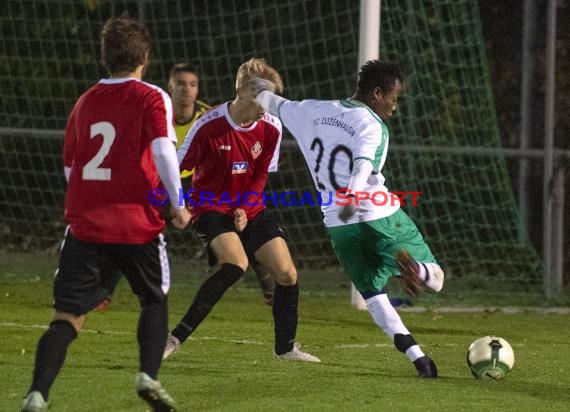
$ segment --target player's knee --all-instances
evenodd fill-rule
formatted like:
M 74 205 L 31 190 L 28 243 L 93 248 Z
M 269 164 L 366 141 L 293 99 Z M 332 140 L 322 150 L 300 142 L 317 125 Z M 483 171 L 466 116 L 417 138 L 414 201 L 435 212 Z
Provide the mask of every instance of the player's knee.
M 228 261 L 221 261 L 221 268 L 225 265 L 237 266 L 238 267 L 245 273 L 249 265 L 249 261 L 247 257 L 243 256 L 238 258 L 232 259 Z
M 238 281 L 244 274 L 247 267 L 247 258 L 245 268 L 241 265 L 234 264 L 230 263 L 222 263 L 221 268 L 220 273 L 224 275 L 220 278 L 225 282 L 229 283 L 228 287 L 232 285 Z
M 411 334 L 395 334 L 394 337 L 394 344 L 397 350 L 403 353 L 404 353 L 411 347 L 417 344 Z
M 71 340 L 76 338 L 79 330 L 80 329 L 76 329 L 75 325 L 68 320 L 60 319 L 55 319 L 50 324 L 49 330 L 53 332 L 58 335 L 62 335 L 66 334 L 71 337 Z
M 279 265 L 272 269 L 272 273 L 275 281 L 279 284 L 283 286 L 291 286 L 297 284 L 297 272 L 296 268 L 292 262 L 288 264 Z
M 85 315 L 77 315 L 70 313 L 56 310 L 52 320 L 52 324 L 63 324 L 65 323 L 70 325 L 76 332 L 80 331 L 84 323 L 85 319 Z
M 138 296 L 139 300 L 139 304 L 141 308 L 148 305 L 157 304 L 165 304 L 166 306 L 167 300 L 167 295 L 163 293 L 156 293 L 156 291 L 149 291 L 148 292 Z

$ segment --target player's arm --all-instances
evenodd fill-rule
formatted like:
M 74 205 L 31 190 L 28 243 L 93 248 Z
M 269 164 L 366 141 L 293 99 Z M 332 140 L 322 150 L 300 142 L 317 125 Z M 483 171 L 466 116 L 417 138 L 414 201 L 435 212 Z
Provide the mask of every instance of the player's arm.
M 366 186 L 368 178 L 374 169 L 372 163 L 369 159 L 363 158 L 358 158 L 354 160 L 350 181 L 347 188 L 347 193 L 354 196 L 355 193 L 363 191 Z M 348 221 L 355 213 L 357 208 L 354 201 L 339 210 L 339 218 L 344 222 Z
M 353 193 L 363 191 L 366 186 L 369 177 L 373 170 L 372 162 L 368 159 L 363 158 L 359 158 L 354 160 L 353 167 L 350 180 L 347 188 L 349 193 Z
M 268 150 L 268 156 L 267 154 L 262 158 L 260 163 L 256 165 L 256 170 L 254 174 L 251 178 L 245 192 L 249 192 L 256 193 L 260 195 L 263 191 L 267 183 L 269 171 L 269 166 L 273 152 Z M 246 212 L 253 207 L 243 203 L 242 207 Z
M 275 94 L 273 83 L 267 80 L 258 78 L 253 78 L 250 83 L 251 89 L 257 103 L 267 112 L 279 118 L 283 126 L 287 128 L 293 137 L 302 145 L 302 140 L 308 136 L 307 131 L 312 129 L 314 117 L 311 112 L 310 104 L 308 104 L 303 101 L 295 101 L 284 98 Z
M 176 136 L 173 125 L 172 108 L 172 104 L 169 96 L 164 92 L 160 90 L 159 92 L 151 95 L 149 102 L 149 113 L 145 117 L 147 134 L 151 138 L 150 143 L 154 163 L 160 178 L 169 196 L 173 217 L 172 222 L 176 228 L 182 229 L 187 225 L 190 219 L 189 211 L 185 207 L 179 170 L 175 146 L 176 142 Z
M 181 190 L 181 180 L 174 143 L 168 137 L 159 137 L 152 140 L 152 150 L 154 162 L 161 180 L 168 193 L 171 203 L 171 210 L 174 216 L 172 221 L 175 226 L 181 229 L 187 225 L 190 218 L 189 211 L 185 208 L 184 199 Z
M 254 78 L 251 82 L 251 87 L 253 90 L 257 103 L 263 107 L 265 111 L 275 116 L 279 116 L 279 106 L 284 102 L 288 100 L 274 93 L 275 87 L 271 81 L 264 79 L 258 78 Z
M 64 172 L 67 183 L 70 177 L 75 155 L 75 153 L 77 142 L 77 134 L 75 124 L 75 107 L 71 113 L 69 117 L 65 131 L 64 142 L 63 154 L 64 166 Z
M 247 189 L 244 193 L 248 192 L 257 193 L 260 197 L 267 183 L 269 172 L 271 162 L 275 152 L 278 148 L 276 147 L 279 140 L 277 135 L 274 140 L 268 145 L 270 147 L 265 147 L 260 156 L 256 161 L 255 167 L 255 171 L 248 183 Z M 252 208 L 255 207 L 243 203 L 241 207 L 246 213 Z
M 275 94 L 271 91 L 267 90 L 262 90 L 256 97 L 256 101 L 263 107 L 265 111 L 275 116 L 279 116 L 279 108 L 281 104 L 289 100 Z
M 192 175 L 194 173 L 194 169 L 197 162 L 200 157 L 200 143 L 202 139 L 200 136 L 204 134 L 201 130 L 198 122 L 195 122 L 188 131 L 182 144 L 177 148 L 177 159 L 180 171 L 192 171 Z
M 263 160 L 262 164 L 256 165 L 256 171 L 250 180 L 247 188 L 243 193 L 254 193 L 258 195 L 258 202 L 267 182 L 269 171 L 269 164 L 271 160 L 271 156 L 267 156 Z M 250 199 L 249 201 L 252 205 L 243 202 L 240 207 L 234 210 L 234 223 L 238 231 L 242 231 L 248 223 L 247 215 L 252 206 L 255 202 Z

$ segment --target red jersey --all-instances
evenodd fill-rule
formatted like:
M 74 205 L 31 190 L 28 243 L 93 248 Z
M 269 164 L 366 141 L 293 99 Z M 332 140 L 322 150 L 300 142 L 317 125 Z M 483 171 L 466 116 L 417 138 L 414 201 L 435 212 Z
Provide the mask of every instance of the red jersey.
M 239 207 L 245 210 L 248 220 L 253 220 L 264 208 L 263 194 L 268 178 L 268 172 L 276 169 L 283 126 L 278 118 L 267 113 L 259 120 L 246 127 L 239 126 L 231 118 L 228 111 L 230 102 L 226 102 L 210 110 L 197 120 L 190 130 L 184 142 L 177 151 L 181 170 L 195 170 L 192 180 L 192 187 L 188 202 L 193 221 L 206 212 L 215 211 L 233 216 L 233 211 Z
M 161 88 L 132 78 L 118 79 L 104 79 L 91 88 L 78 99 L 69 117 L 65 133 L 64 146 L 64 165 L 71 168 L 65 202 L 65 217 L 74 236 L 85 241 L 101 243 L 124 243 L 139 244 L 149 242 L 161 232 L 165 224 L 159 213 L 159 209 L 151 204 L 148 199 L 149 192 L 160 185 L 160 179 L 153 161 L 151 143 L 155 138 L 167 137 L 175 143 L 176 137 L 173 126 L 171 99 Z

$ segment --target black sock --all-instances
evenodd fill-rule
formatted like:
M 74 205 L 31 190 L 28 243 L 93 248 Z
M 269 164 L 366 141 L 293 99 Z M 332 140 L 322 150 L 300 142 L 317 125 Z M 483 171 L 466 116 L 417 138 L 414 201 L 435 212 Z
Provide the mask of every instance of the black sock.
M 206 317 L 210 312 L 215 304 L 219 301 L 228 288 L 236 282 L 243 276 L 244 272 L 239 266 L 232 264 L 224 263 L 219 270 L 204 282 L 199 289 L 190 307 L 180 323 L 175 328 L 172 333 L 180 342 L 184 342 Z
M 47 401 L 49 395 L 49 391 L 65 360 L 67 349 L 71 342 L 77 337 L 77 333 L 72 324 L 64 320 L 54 320 L 50 325 L 47 331 L 43 334 L 38 343 L 36 351 L 35 365 L 32 384 L 29 392 L 38 391 L 42 394 L 43 398 Z
M 168 306 L 166 300 L 162 302 L 155 302 L 142 305 L 138 325 L 137 334 L 137 338 L 139 345 L 140 371 L 149 375 L 152 379 L 156 379 L 161 362 L 166 342 L 168 331 Z
M 296 333 L 298 321 L 298 315 L 297 310 L 298 306 L 299 294 L 298 284 L 291 286 L 283 286 L 276 283 L 274 295 L 273 313 L 275 328 L 275 353 L 279 355 L 289 352 L 293 349 Z

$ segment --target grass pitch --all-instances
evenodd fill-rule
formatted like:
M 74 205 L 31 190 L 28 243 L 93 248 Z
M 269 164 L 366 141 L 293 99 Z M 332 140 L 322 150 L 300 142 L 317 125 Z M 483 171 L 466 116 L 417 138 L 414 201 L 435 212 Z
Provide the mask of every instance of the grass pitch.
M 373 323 L 368 313 L 355 310 L 350 306 L 348 288 L 337 278 L 331 279 L 340 286 L 323 288 L 308 279 L 301 281 L 301 300 L 298 338 L 304 349 L 320 357 L 323 364 L 278 362 L 272 358 L 273 328 L 270 308 L 264 305 L 253 276 L 247 275 L 246 279 L 230 290 L 190 340 L 162 366 L 159 379 L 178 403 L 180 411 L 476 411 L 489 410 L 518 411 L 567 411 L 570 404 L 570 315 L 537 313 L 530 311 L 506 314 L 501 311 L 488 311 L 480 313 L 443 313 L 433 310 L 421 312 L 401 312 L 402 318 L 423 348 L 437 363 L 440 373 L 438 380 L 417 379 L 413 365 L 399 353 Z M 50 394 L 50 411 L 145 411 L 147 405 L 136 396 L 133 385 L 138 359 L 135 331 L 139 306 L 123 280 L 108 312 L 89 314 L 84 330 L 70 347 L 66 362 Z M 55 258 L 1 254 L 0 279 L 0 411 L 18 410 L 31 381 L 36 343 L 50 319 L 51 287 Z M 467 347 L 475 338 L 495 333 L 509 340 L 515 352 L 515 368 L 505 380 L 498 382 L 474 380 L 465 362 Z M 186 309 L 204 275 L 187 275 L 182 267 L 176 266 L 170 297 L 170 325 L 174 326 Z

